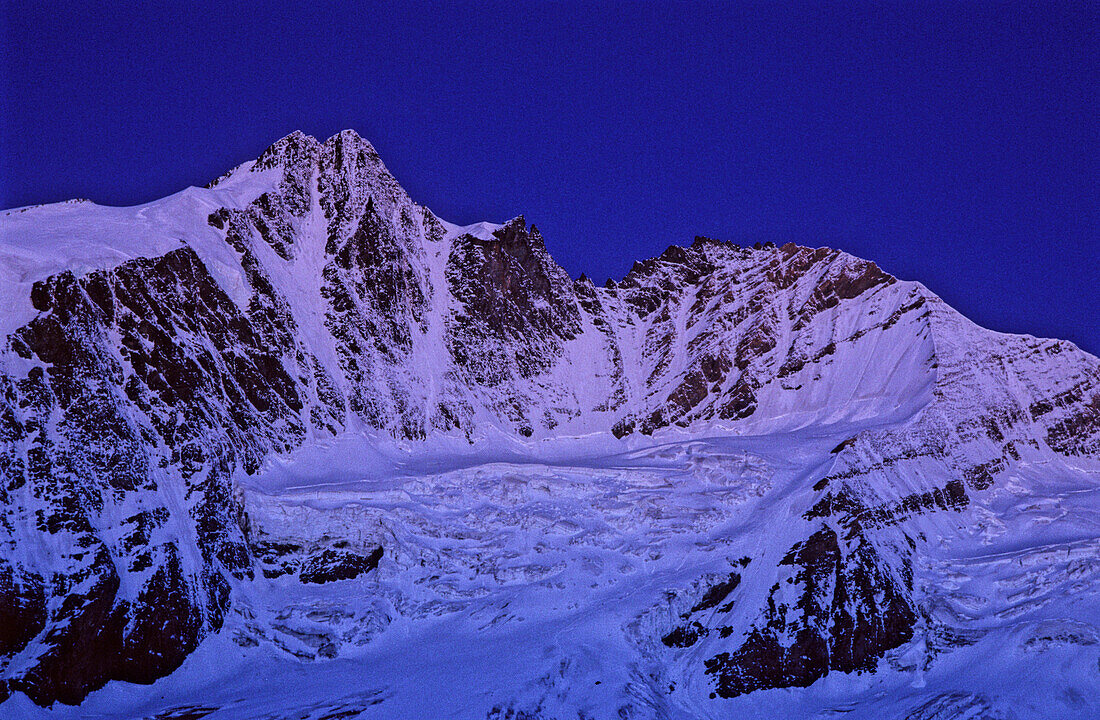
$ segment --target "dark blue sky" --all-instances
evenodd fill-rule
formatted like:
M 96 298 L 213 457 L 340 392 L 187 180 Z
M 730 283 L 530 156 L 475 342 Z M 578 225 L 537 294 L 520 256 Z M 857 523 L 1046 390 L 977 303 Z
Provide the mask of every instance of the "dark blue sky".
M 102 11 L 77 2 L 0 2 L 4 42 L 0 52 L 0 206 L 9 207 L 81 196 L 106 204 L 138 204 L 210 180 L 296 128 L 323 138 L 350 126 L 369 139 L 413 197 L 454 223 L 505 219 L 521 213 L 541 228 L 553 253 L 572 274 L 619 278 L 633 262 L 701 233 L 746 244 L 768 240 L 834 246 L 874 260 L 898 277 L 920 280 L 977 322 L 995 329 L 1067 338 L 1100 353 L 1100 3 L 751 3 L 730 10 L 731 3 L 361 3 L 356 11 L 325 3 L 186 3 L 186 13 L 124 2 Z

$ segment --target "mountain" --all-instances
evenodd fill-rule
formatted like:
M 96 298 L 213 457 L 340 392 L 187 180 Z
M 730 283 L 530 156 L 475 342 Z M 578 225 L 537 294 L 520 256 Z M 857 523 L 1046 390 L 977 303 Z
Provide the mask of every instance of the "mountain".
M 5 717 L 72 713 L 165 718 L 281 717 L 676 718 L 775 714 L 890 718 L 1081 717 L 1100 713 L 1100 523 L 1100 361 L 1064 341 L 1000 334 L 976 327 L 925 288 L 837 250 L 770 244 L 747 248 L 701 237 L 637 264 L 619 283 L 570 279 L 523 217 L 459 228 L 409 199 L 368 142 L 346 130 L 323 142 L 295 132 L 209 185 L 130 209 L 77 201 L 5 211 L 0 220 L 0 689 Z

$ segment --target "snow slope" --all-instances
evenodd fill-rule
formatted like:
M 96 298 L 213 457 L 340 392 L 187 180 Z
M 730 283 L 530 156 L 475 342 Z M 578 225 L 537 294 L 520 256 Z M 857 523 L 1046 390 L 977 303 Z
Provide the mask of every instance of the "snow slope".
M 640 263 L 606 288 L 567 277 L 525 220 L 457 227 L 410 200 L 367 142 L 347 130 L 322 143 L 296 132 L 212 184 L 135 208 L 105 208 L 81 202 L 9 211 L 0 217 L 1 328 L 0 425 L 0 672 L 4 717 L 615 717 L 1082 717 L 1097 713 L 1097 482 L 1100 478 L 1100 362 L 1065 342 L 997 334 L 974 326 L 918 283 L 898 281 L 870 263 L 834 250 L 772 245 L 744 248 L 704 238 Z
M 81 707 L 41 711 L 19 696 L 7 704 L 13 717 L 169 717 L 187 707 L 204 707 L 212 718 L 431 717 L 482 718 L 525 712 L 534 717 L 802 717 L 1087 717 L 1096 713 L 1098 571 L 1094 484 L 1069 467 L 1043 469 L 1046 482 L 1023 491 L 1030 469 L 1021 469 L 1008 513 L 1005 498 L 922 525 L 939 532 L 935 542 L 923 544 L 915 584 L 929 613 L 915 641 L 888 654 L 874 674 L 829 676 L 804 690 L 764 690 L 731 699 L 711 698 L 712 686 L 698 671 L 700 652 L 661 643 L 682 613 L 699 604 L 715 580 L 741 573 L 738 602 L 765 591 L 784 548 L 801 536 L 791 510 L 813 502 L 809 480 L 820 474 L 830 445 L 845 435 L 788 434 L 682 440 L 610 455 L 592 455 L 593 446 L 555 448 L 554 457 L 481 462 L 444 453 L 391 451 L 386 471 L 339 472 L 340 484 L 314 475 L 316 455 L 281 464 L 251 478 L 245 504 L 264 532 L 302 545 L 324 543 L 324 535 L 366 545 L 382 541 L 388 552 L 377 572 L 326 587 L 304 585 L 285 576 L 253 586 L 220 635 L 204 644 L 176 673 L 147 687 L 113 685 L 92 694 Z M 377 454 L 377 443 L 346 437 L 326 449 L 335 463 Z M 1006 520 L 992 536 L 980 522 L 993 511 Z M 336 659 L 313 659 L 330 643 Z M 752 621 L 750 605 L 732 627 Z

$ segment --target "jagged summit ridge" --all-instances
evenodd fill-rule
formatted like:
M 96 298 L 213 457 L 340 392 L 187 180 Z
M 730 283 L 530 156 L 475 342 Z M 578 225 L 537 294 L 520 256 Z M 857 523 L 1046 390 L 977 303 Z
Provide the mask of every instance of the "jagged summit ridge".
M 812 683 L 831 671 L 864 672 L 916 635 L 927 613 L 912 569 L 939 526 L 924 516 L 982 510 L 1002 479 L 1041 465 L 1061 473 L 1092 472 L 1100 449 L 1100 364 L 1068 343 L 997 334 L 977 328 L 918 283 L 900 281 L 868 261 L 832 249 L 766 245 L 748 248 L 703 238 L 637 263 L 625 277 L 603 287 L 571 278 L 549 255 L 540 232 L 521 215 L 504 224 L 451 225 L 409 198 L 368 142 L 347 130 L 322 142 L 296 131 L 213 183 L 131 209 L 64 203 L 0 215 L 0 335 L 0 494 L 0 629 L 0 664 L 5 691 L 20 691 L 40 703 L 75 702 L 112 679 L 146 682 L 174 670 L 195 648 L 274 582 L 358 582 L 374 573 L 467 572 L 418 534 L 423 520 L 384 534 L 383 523 L 302 540 L 280 525 L 266 498 L 247 504 L 240 487 L 273 460 L 351 436 L 401 448 L 445 440 L 477 448 L 506 442 L 525 449 L 594 436 L 616 453 L 690 438 L 825 437 L 833 450 L 798 472 L 768 550 L 723 582 L 732 599 L 646 626 L 641 648 L 727 696 Z M 659 482 L 616 497 L 595 525 L 632 527 L 613 514 L 639 500 L 655 536 L 668 531 Z M 700 514 L 706 527 L 773 487 L 745 451 L 741 465 L 753 488 Z M 233 630 L 268 646 L 288 642 L 277 630 L 245 625 Z M 440 599 L 392 602 L 411 618 Z M 500 507 L 503 527 L 536 521 Z M 680 649 L 699 655 L 693 670 L 681 667 Z
M 621 433 L 634 425 L 645 431 L 687 419 L 724 420 L 748 417 L 765 373 L 779 371 L 778 363 L 762 361 L 750 369 L 749 352 L 771 352 L 781 330 L 799 332 L 814 314 L 876 285 L 895 282 L 872 264 L 836 252 L 788 247 L 750 250 L 703 240 L 686 249 L 673 246 L 660 257 L 639 264 L 621 281 L 601 290 L 574 284 L 546 252 L 540 236 L 519 218 L 502 227 L 483 223 L 464 229 L 445 223 L 407 197 L 370 144 L 349 130 L 321 142 L 295 131 L 215 185 L 210 197 L 195 189 L 136 211 L 132 233 L 145 235 L 148 215 L 172 218 L 173 226 L 160 228 L 164 241 L 150 244 L 154 255 L 186 242 L 243 312 L 262 300 L 245 288 L 271 285 L 274 295 L 261 301 L 306 331 L 308 348 L 337 386 L 377 384 L 363 380 L 359 358 L 355 368 L 343 367 L 365 344 L 385 356 L 369 365 L 389 365 L 391 393 L 369 399 L 352 390 L 355 407 L 385 408 L 383 416 L 402 415 L 397 434 L 423 436 L 424 428 L 454 427 L 469 434 L 482 411 L 516 429 L 550 432 L 563 422 L 614 412 Z M 701 331 L 715 316 L 729 317 L 728 307 L 751 298 L 734 291 L 743 276 L 755 286 L 756 301 L 780 299 L 767 288 L 785 292 L 799 307 L 775 307 L 743 329 L 748 339 Z M 615 364 L 623 353 L 664 356 L 650 378 L 630 377 Z M 687 386 L 663 388 L 660 381 L 668 365 L 698 365 Z M 438 407 L 408 406 L 409 389 L 428 386 L 443 390 Z M 671 312 L 682 310 L 690 346 L 661 348 L 671 340 Z M 589 380 L 576 375 L 595 371 L 602 387 L 584 403 L 568 388 Z M 511 397 L 486 397 L 480 389 L 506 377 L 520 380 Z M 676 291 L 697 282 L 705 285 L 692 308 L 678 308 Z M 700 406 L 704 385 L 737 396 L 718 407 Z M 109 247 L 99 258 L 104 268 L 139 251 Z M 75 221 L 38 222 L 37 232 L 54 225 L 55 234 L 79 232 Z M 586 311 L 599 332 L 576 335 Z M 356 327 L 369 327 L 373 340 L 345 338 Z M 525 417 L 519 406 L 543 407 L 542 417 Z M 91 212 L 84 235 L 95 237 L 98 218 Z M 451 367 L 439 368 L 438 357 L 462 358 Z M 713 385 L 735 366 L 740 377 Z M 190 214 L 188 233 L 179 232 L 181 214 Z M 488 352 L 485 339 L 509 344 Z M 542 392 L 560 397 L 548 410 Z M 783 327 L 795 312 L 805 315 L 788 329 Z M 486 271 L 494 275 L 486 285 L 474 287 Z M 120 234 L 103 232 L 107 242 L 115 243 Z M 12 226 L 7 235 L 28 237 Z M 546 377 L 552 369 L 570 377 Z M 339 295 L 339 307 L 325 308 Z M 125 219 L 111 215 L 112 227 Z

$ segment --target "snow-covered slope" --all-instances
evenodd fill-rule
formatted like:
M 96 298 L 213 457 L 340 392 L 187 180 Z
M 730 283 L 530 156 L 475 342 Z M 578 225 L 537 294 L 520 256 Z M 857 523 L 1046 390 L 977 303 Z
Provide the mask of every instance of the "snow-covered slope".
M 734 714 L 859 712 L 886 717 L 1080 716 L 1097 712 L 1097 484 L 1100 479 L 1100 362 L 1068 343 L 997 334 L 976 327 L 924 288 L 839 251 L 792 246 L 743 248 L 703 238 L 643 262 L 606 288 L 568 278 L 524 219 L 458 227 L 409 199 L 367 142 L 348 130 L 322 142 L 296 132 L 212 184 L 131 209 L 77 202 L 13 210 L 0 215 L 0 369 L 0 671 L 9 713 L 30 716 L 56 700 L 115 715 L 242 717 L 725 717 Z M 1029 690 L 978 676 L 1041 670 L 1046 679 Z

